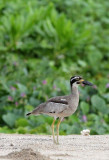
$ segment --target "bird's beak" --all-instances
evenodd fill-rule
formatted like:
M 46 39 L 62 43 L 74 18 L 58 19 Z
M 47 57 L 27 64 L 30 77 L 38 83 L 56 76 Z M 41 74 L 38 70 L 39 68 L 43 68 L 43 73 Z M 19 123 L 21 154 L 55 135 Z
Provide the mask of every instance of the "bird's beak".
M 82 84 L 92 86 L 93 84 L 83 79 L 82 79 L 78 82 L 81 84 L 82 82 Z

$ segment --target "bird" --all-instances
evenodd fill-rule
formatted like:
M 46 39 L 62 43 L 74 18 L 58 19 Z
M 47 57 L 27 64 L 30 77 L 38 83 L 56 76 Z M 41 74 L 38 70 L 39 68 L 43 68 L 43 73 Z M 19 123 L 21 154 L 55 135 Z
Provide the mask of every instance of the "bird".
M 78 88 L 79 84 L 82 84 L 92 86 L 93 84 L 85 80 L 80 76 L 72 76 L 70 79 L 71 93 L 70 95 L 60 96 L 53 97 L 47 100 L 46 102 L 42 103 L 38 106 L 32 111 L 26 114 L 27 116 L 32 115 L 36 115 L 45 114 L 50 116 L 54 118 L 54 119 L 51 126 L 52 130 L 53 141 L 55 144 L 59 144 L 59 128 L 60 124 L 64 118 L 65 117 L 67 117 L 73 114 L 77 109 L 79 102 L 79 93 Z M 54 129 L 54 125 L 57 118 L 59 118 L 56 128 L 57 132 L 57 139 L 55 139 Z

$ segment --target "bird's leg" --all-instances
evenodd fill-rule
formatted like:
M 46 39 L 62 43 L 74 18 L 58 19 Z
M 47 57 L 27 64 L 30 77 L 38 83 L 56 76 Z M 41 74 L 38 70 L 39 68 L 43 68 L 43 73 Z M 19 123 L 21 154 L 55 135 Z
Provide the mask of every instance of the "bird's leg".
M 57 144 L 59 144 L 59 127 L 61 122 L 61 118 L 60 118 L 57 124 Z
M 54 126 L 55 120 L 53 120 L 53 122 L 51 126 L 52 128 L 52 132 L 53 138 L 53 142 L 56 143 L 55 139 L 54 130 Z

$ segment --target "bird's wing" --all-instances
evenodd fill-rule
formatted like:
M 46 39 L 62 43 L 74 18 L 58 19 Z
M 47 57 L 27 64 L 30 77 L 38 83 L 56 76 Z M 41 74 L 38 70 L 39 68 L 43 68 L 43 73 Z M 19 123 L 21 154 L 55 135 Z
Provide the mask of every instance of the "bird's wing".
M 64 96 L 61 97 L 60 95 L 59 97 L 55 97 L 48 100 L 45 107 L 43 109 L 43 113 L 57 113 L 57 114 L 62 112 L 68 108 L 68 102 L 66 97 Z
M 68 105 L 67 97 L 69 96 L 58 96 L 56 97 L 51 98 L 46 102 L 52 102 L 61 104 L 65 104 Z

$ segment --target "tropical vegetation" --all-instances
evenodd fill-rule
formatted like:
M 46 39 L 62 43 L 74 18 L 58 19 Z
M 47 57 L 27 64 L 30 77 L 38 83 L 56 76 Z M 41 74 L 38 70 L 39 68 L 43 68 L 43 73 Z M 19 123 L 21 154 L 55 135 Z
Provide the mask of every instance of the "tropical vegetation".
M 69 134 L 79 134 L 82 129 L 88 128 L 91 130 L 91 134 L 109 134 L 109 11 L 109 3 L 105 0 L 97 0 L 93 1 L 89 0 L 84 1 L 82 0 L 25 0 L 1 0 L 0 3 L 0 133 L 16 133 L 47 134 L 51 134 L 51 129 L 52 117 L 50 117 L 45 115 L 25 117 L 26 113 L 30 111 L 41 103 L 54 96 L 70 94 L 70 87 L 69 80 L 72 75 L 80 75 L 94 84 L 94 86 L 92 87 L 79 86 L 80 95 L 80 102 L 76 113 L 69 117 L 64 119 L 64 120 L 60 127 L 60 134 L 66 135 Z

